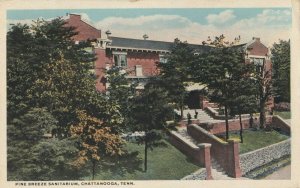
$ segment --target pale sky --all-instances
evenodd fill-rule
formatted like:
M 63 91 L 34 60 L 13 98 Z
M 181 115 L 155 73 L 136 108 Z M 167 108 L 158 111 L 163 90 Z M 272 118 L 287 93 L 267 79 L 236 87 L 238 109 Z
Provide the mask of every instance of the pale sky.
M 150 40 L 168 41 L 172 42 L 175 38 L 195 44 L 199 44 L 209 36 L 217 36 L 224 34 L 230 42 L 236 37 L 241 36 L 241 43 L 248 42 L 254 37 L 260 37 L 262 42 L 269 47 L 280 39 L 287 40 L 290 38 L 291 26 L 291 8 L 219 8 L 214 9 L 208 8 L 178 9 L 167 9 L 163 8 L 157 9 L 145 9 L 87 9 L 81 10 L 77 9 L 69 10 L 65 9 L 53 10 L 10 10 L 7 12 L 8 24 L 13 23 L 30 23 L 38 18 L 50 19 L 61 16 L 65 16 L 68 13 L 82 14 L 82 19 L 99 29 L 101 29 L 103 34 L 108 29 L 112 32 L 112 36 L 135 38 L 141 39 L 144 34 L 148 34 Z

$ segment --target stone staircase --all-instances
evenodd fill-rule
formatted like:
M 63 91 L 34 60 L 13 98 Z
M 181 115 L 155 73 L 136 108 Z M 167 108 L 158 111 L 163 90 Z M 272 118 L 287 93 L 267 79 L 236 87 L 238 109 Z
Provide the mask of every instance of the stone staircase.
M 232 178 L 227 175 L 223 169 L 214 158 L 211 158 L 212 168 L 212 176 L 214 180 L 227 180 L 231 179 L 232 180 L 237 178 Z
M 212 168 L 212 176 L 214 180 L 234 180 L 249 179 L 247 178 L 242 177 L 240 178 L 233 178 L 228 176 L 223 169 L 214 158 L 211 158 Z M 187 140 L 195 144 L 196 145 L 201 143 L 198 142 L 190 136 L 187 132 L 187 128 L 185 127 L 179 127 L 177 131 L 177 133 L 178 133 L 182 136 Z M 193 173 L 194 174 L 188 175 L 192 177 L 191 179 L 197 180 L 198 174 L 197 176 L 197 172 Z

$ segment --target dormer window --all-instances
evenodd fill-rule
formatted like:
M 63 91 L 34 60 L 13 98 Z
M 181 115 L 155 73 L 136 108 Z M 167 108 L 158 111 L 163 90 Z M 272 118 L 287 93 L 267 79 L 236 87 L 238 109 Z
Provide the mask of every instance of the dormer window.
M 113 52 L 113 58 L 115 66 L 123 67 L 127 67 L 127 52 L 115 52 L 117 51 Z

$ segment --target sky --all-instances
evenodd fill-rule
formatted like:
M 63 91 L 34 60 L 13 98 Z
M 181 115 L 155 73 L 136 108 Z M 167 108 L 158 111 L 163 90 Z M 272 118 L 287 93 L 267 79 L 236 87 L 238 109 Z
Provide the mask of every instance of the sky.
M 38 18 L 51 19 L 64 16 L 68 13 L 72 13 L 81 14 L 84 21 L 103 31 L 103 35 L 106 30 L 110 30 L 113 36 L 142 39 L 143 34 L 149 35 L 149 40 L 172 41 L 176 38 L 189 43 L 200 44 L 210 36 L 212 37 L 224 34 L 228 41 L 233 41 L 234 38 L 240 36 L 242 44 L 248 42 L 254 37 L 259 37 L 269 48 L 275 42 L 279 42 L 279 39 L 286 40 L 290 39 L 292 10 L 289 8 L 202 8 L 168 9 L 164 8 L 157 9 L 139 8 L 133 9 L 77 9 L 27 10 L 11 10 L 7 11 L 7 24 L 25 23 L 29 24 Z

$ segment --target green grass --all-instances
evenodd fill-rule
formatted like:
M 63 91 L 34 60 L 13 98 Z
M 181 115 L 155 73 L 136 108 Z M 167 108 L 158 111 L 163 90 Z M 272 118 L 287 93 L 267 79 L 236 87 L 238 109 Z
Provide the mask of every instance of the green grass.
M 291 119 L 291 112 L 289 111 L 274 111 L 274 115 L 278 115 L 282 117 L 284 119 Z
M 267 132 L 263 130 L 259 130 L 255 131 L 251 130 L 245 130 L 243 133 L 243 138 L 244 142 L 242 143 L 240 143 L 240 154 L 245 153 L 274 144 L 289 138 L 288 136 L 281 134 L 278 132 L 273 130 L 269 132 Z M 239 132 L 237 133 L 232 133 L 230 134 L 230 138 L 239 138 Z
M 192 162 L 183 154 L 170 144 L 164 140 L 164 146 L 155 147 L 152 151 L 148 149 L 148 168 L 147 172 L 143 172 L 144 149 L 144 145 L 140 145 L 133 143 L 127 143 L 126 148 L 129 151 L 133 152 L 137 151 L 139 153 L 135 159 L 132 158 L 128 161 L 124 161 L 117 165 L 111 165 L 110 167 L 106 167 L 98 168 L 95 178 L 95 180 L 134 180 L 175 180 L 180 179 L 189 174 L 199 169 L 200 167 Z M 86 179 L 91 179 L 91 177 L 87 177 Z

